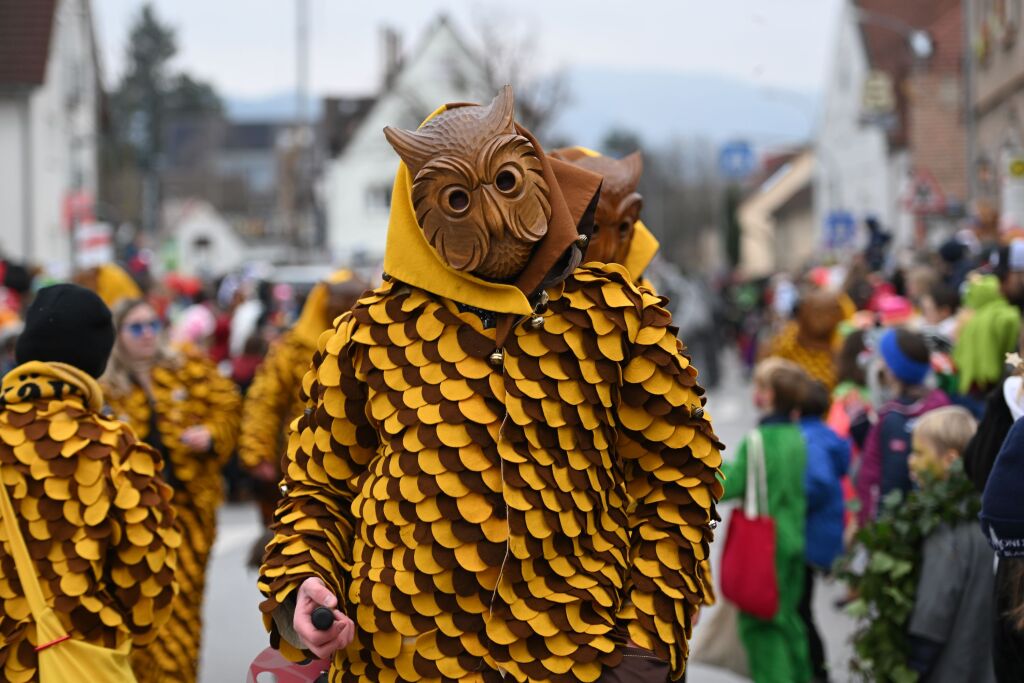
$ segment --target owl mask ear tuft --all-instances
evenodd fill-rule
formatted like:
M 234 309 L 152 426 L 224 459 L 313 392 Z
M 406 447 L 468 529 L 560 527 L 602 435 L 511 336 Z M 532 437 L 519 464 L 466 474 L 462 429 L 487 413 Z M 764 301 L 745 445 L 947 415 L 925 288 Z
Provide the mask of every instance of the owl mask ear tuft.
M 436 151 L 430 135 L 414 131 L 410 131 L 390 126 L 385 126 L 384 131 L 385 137 L 405 164 L 409 167 L 411 173 L 414 177 L 426 162 L 433 156 Z

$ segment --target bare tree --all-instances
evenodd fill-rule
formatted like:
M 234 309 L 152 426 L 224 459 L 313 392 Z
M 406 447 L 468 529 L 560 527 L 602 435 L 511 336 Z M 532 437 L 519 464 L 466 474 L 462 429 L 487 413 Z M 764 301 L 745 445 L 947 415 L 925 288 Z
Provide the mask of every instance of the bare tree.
M 482 96 L 493 96 L 504 84 L 512 84 L 515 92 L 517 119 L 534 134 L 542 138 L 564 107 L 572 101 L 566 70 L 561 68 L 545 72 L 538 66 L 542 61 L 536 33 L 531 24 L 522 17 L 511 15 L 489 8 L 489 12 L 478 12 L 471 49 L 476 55 L 476 68 L 468 68 L 455 64 L 451 65 L 453 78 L 473 92 L 480 92 Z
M 697 250 L 709 233 L 720 229 L 723 188 L 716 174 L 714 146 L 711 141 L 701 138 L 676 138 L 656 146 L 648 144 L 635 131 L 618 128 L 608 131 L 601 144 L 601 152 L 620 158 L 639 149 L 644 157 L 644 172 L 638 189 L 644 198 L 643 216 L 645 221 L 661 242 L 663 255 L 686 271 L 694 272 L 707 264 Z

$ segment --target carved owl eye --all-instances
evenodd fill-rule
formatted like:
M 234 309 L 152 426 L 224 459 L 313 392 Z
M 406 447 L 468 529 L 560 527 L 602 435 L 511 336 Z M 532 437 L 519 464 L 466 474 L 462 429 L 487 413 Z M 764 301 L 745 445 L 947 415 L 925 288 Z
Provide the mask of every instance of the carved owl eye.
M 619 235 L 620 239 L 624 239 L 630 230 L 632 226 L 631 222 L 627 220 L 623 220 L 619 225 Z
M 445 211 L 453 216 L 460 216 L 464 215 L 468 212 L 470 205 L 470 195 L 467 189 L 458 185 L 451 185 L 442 190 L 442 198 L 441 205 Z
M 513 164 L 506 164 L 499 169 L 494 179 L 494 185 L 504 196 L 513 197 L 517 195 L 521 192 L 523 185 L 523 178 L 521 169 Z

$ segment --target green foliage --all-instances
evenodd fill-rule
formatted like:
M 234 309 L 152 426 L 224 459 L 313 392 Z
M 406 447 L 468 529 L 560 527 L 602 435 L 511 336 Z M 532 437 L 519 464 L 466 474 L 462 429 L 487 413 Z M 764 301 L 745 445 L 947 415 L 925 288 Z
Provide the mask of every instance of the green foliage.
M 918 680 L 917 674 L 908 668 L 909 645 L 907 633 L 920 574 L 922 542 L 942 524 L 951 526 L 975 520 L 980 509 L 980 499 L 958 462 L 945 480 L 927 479 L 920 490 L 913 491 L 905 498 L 897 491 L 883 499 L 878 520 L 860 530 L 853 550 L 840 561 L 840 576 L 848 582 L 859 597 L 846 610 L 859 621 L 853 642 L 855 654 L 852 669 L 861 680 L 882 683 L 913 683 Z M 867 553 L 867 563 L 863 562 L 862 551 Z
M 111 96 L 112 113 L 115 121 L 114 131 L 122 138 L 116 142 L 131 147 L 143 165 L 155 164 L 161 150 L 164 120 L 171 116 L 189 114 L 217 113 L 221 111 L 221 100 L 209 84 L 196 80 L 187 74 L 173 72 L 171 62 L 178 50 L 174 29 L 161 21 L 148 3 L 141 10 L 131 28 L 126 49 L 127 56 L 125 73 Z

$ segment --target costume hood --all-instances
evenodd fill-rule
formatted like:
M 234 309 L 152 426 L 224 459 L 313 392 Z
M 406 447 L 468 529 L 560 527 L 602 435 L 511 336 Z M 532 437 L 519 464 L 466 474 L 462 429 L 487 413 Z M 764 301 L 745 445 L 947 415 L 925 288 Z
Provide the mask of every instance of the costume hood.
M 552 274 L 566 277 L 582 259 L 582 252 L 575 242 L 580 234 L 590 235 L 601 182 L 599 175 L 547 156 L 532 134 L 517 124 L 517 132 L 531 141 L 542 163 L 544 179 L 549 187 L 551 210 L 548 232 L 537 245 L 529 262 L 514 284 L 504 284 L 487 281 L 449 267 L 427 241 L 417 221 L 412 202 L 412 176 L 405 163 L 400 161 L 393 188 L 391 210 L 384 257 L 384 271 L 395 280 L 469 306 L 504 314 L 528 315 L 534 310 L 529 298 L 543 286 L 549 286 Z M 425 119 L 425 123 L 451 108 L 477 105 L 465 104 L 449 104 L 441 107 Z
M 310 292 L 304 304 L 301 312 L 292 329 L 293 336 L 309 349 L 315 349 L 320 335 L 331 326 L 332 322 L 328 317 L 329 289 L 330 285 L 340 284 L 352 280 L 353 274 L 349 269 L 341 269 L 330 275 L 325 281 L 317 283 Z
M 119 265 L 112 263 L 107 263 L 97 267 L 96 278 L 96 292 L 108 307 L 113 309 L 122 301 L 129 299 L 137 299 L 142 297 L 143 293 L 132 277 Z

